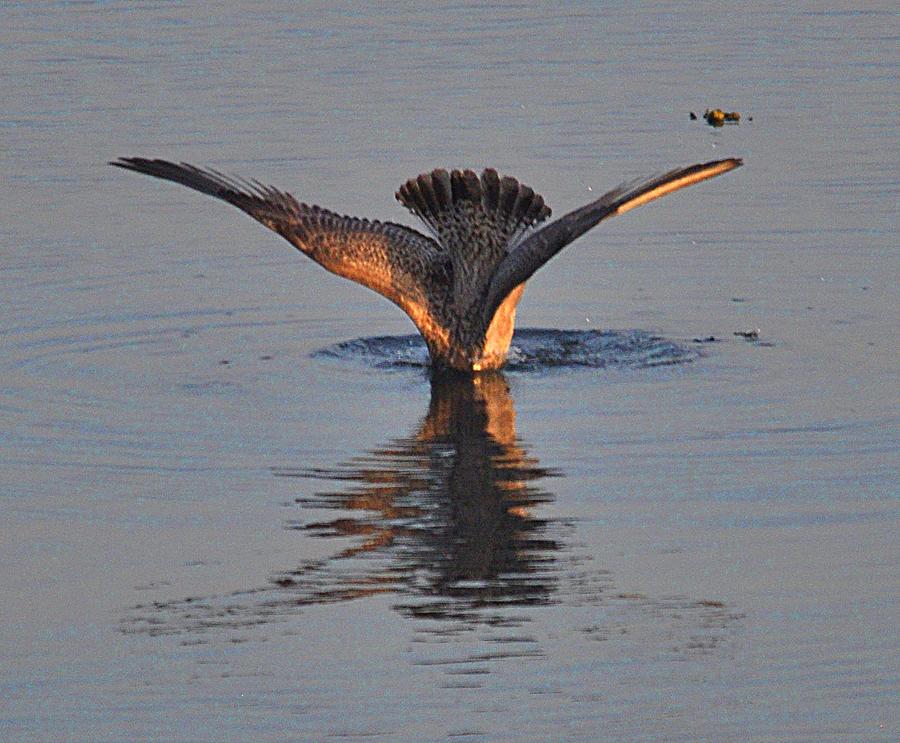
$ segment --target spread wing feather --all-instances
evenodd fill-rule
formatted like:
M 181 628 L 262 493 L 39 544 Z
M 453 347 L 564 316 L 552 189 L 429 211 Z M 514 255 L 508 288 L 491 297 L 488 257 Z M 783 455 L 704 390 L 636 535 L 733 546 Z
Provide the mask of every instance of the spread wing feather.
M 111 165 L 172 181 L 223 200 L 237 207 L 277 233 L 329 271 L 359 283 L 381 294 L 412 315 L 427 309 L 428 299 L 424 293 L 423 279 L 431 278 L 431 287 L 444 282 L 449 288 L 449 261 L 435 241 L 419 232 L 395 223 L 374 221 L 341 215 L 319 207 L 298 202 L 292 195 L 256 181 L 226 175 L 215 170 L 198 168 L 189 164 L 139 158 L 120 158 Z
M 562 249 L 606 218 L 625 212 L 673 192 L 729 171 L 741 165 L 741 159 L 729 159 L 698 164 L 675 169 L 663 174 L 621 185 L 592 202 L 552 222 L 525 239 L 499 265 L 488 289 L 484 310 L 484 318 L 487 323 L 507 295 L 517 286 L 528 279 Z

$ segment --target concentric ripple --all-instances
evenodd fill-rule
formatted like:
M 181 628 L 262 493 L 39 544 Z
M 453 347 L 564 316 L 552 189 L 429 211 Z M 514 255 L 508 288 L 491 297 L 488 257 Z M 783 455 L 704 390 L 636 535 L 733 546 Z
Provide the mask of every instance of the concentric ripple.
M 514 335 L 505 369 L 512 371 L 535 371 L 563 367 L 577 367 L 600 368 L 617 367 L 638 369 L 689 363 L 700 355 L 694 349 L 645 331 L 637 330 L 620 331 L 574 330 L 561 330 L 532 328 L 517 330 Z M 360 363 L 382 369 L 423 368 L 428 366 L 428 352 L 423 339 L 416 335 L 361 338 L 342 342 L 318 351 L 315 356 Z

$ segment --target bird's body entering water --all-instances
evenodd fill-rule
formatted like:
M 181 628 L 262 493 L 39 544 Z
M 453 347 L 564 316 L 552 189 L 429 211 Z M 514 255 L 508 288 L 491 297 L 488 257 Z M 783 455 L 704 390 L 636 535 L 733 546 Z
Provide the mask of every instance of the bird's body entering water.
M 277 233 L 329 271 L 362 284 L 390 299 L 408 314 L 425 339 L 433 366 L 469 372 L 499 368 L 505 363 L 514 328 L 515 314 L 526 281 L 559 251 L 602 220 L 740 166 L 739 158 L 693 165 L 618 187 L 583 207 L 534 231 L 551 213 L 541 196 L 512 177 L 500 177 L 492 168 L 481 172 L 437 169 L 406 182 L 396 194 L 397 199 L 428 226 L 433 238 L 399 224 L 348 217 L 300 202 L 287 193 L 265 185 L 182 164 L 138 158 L 122 158 L 112 165 L 180 183 L 233 204 Z

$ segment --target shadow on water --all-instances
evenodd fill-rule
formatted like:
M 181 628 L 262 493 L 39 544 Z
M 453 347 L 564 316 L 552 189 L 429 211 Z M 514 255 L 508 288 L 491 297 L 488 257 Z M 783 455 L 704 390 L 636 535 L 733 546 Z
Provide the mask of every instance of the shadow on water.
M 510 651 L 508 643 L 524 641 L 522 635 L 500 636 L 531 623 L 534 607 L 557 607 L 579 637 L 603 641 L 615 636 L 649 637 L 685 652 L 703 652 L 718 645 L 734 617 L 721 602 L 673 597 L 656 598 L 618 591 L 609 572 L 592 566 L 592 558 L 575 541 L 577 523 L 541 514 L 556 497 L 537 484 L 560 473 L 542 467 L 516 436 L 515 411 L 506 378 L 500 372 L 476 377 L 450 376 L 432 378 L 429 410 L 416 432 L 333 469 L 274 468 L 273 475 L 306 483 L 338 483 L 337 487 L 297 496 L 293 504 L 310 517 L 289 520 L 285 525 L 310 537 L 347 545 L 327 556 L 272 575 L 263 587 L 217 596 L 195 597 L 134 606 L 123 620 L 122 629 L 127 633 L 191 635 L 190 642 L 204 642 L 216 634 L 287 621 L 312 606 L 334 605 L 386 594 L 394 611 L 416 621 L 416 631 L 439 640 L 480 627 L 495 633 L 491 640 L 508 644 L 502 656 L 542 654 L 536 639 L 525 636 L 525 651 Z

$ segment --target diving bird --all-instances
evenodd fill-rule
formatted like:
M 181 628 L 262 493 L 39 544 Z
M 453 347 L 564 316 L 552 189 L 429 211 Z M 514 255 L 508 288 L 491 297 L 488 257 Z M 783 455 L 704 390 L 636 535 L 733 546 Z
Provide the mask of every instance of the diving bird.
M 403 183 L 395 198 L 429 227 L 430 237 L 400 224 L 350 217 L 298 201 L 291 194 L 253 180 L 229 176 L 217 171 L 158 159 L 121 158 L 109 164 L 178 183 L 234 205 L 281 236 L 328 271 L 357 282 L 381 294 L 404 310 L 424 337 L 433 367 L 469 372 L 499 368 L 505 363 L 514 328 L 515 314 L 526 281 L 562 249 L 603 220 L 738 167 L 743 161 L 733 158 L 677 168 L 663 174 L 620 185 L 594 201 L 535 230 L 552 213 L 540 195 L 510 176 L 500 177 L 494 168 L 482 171 L 436 169 Z

